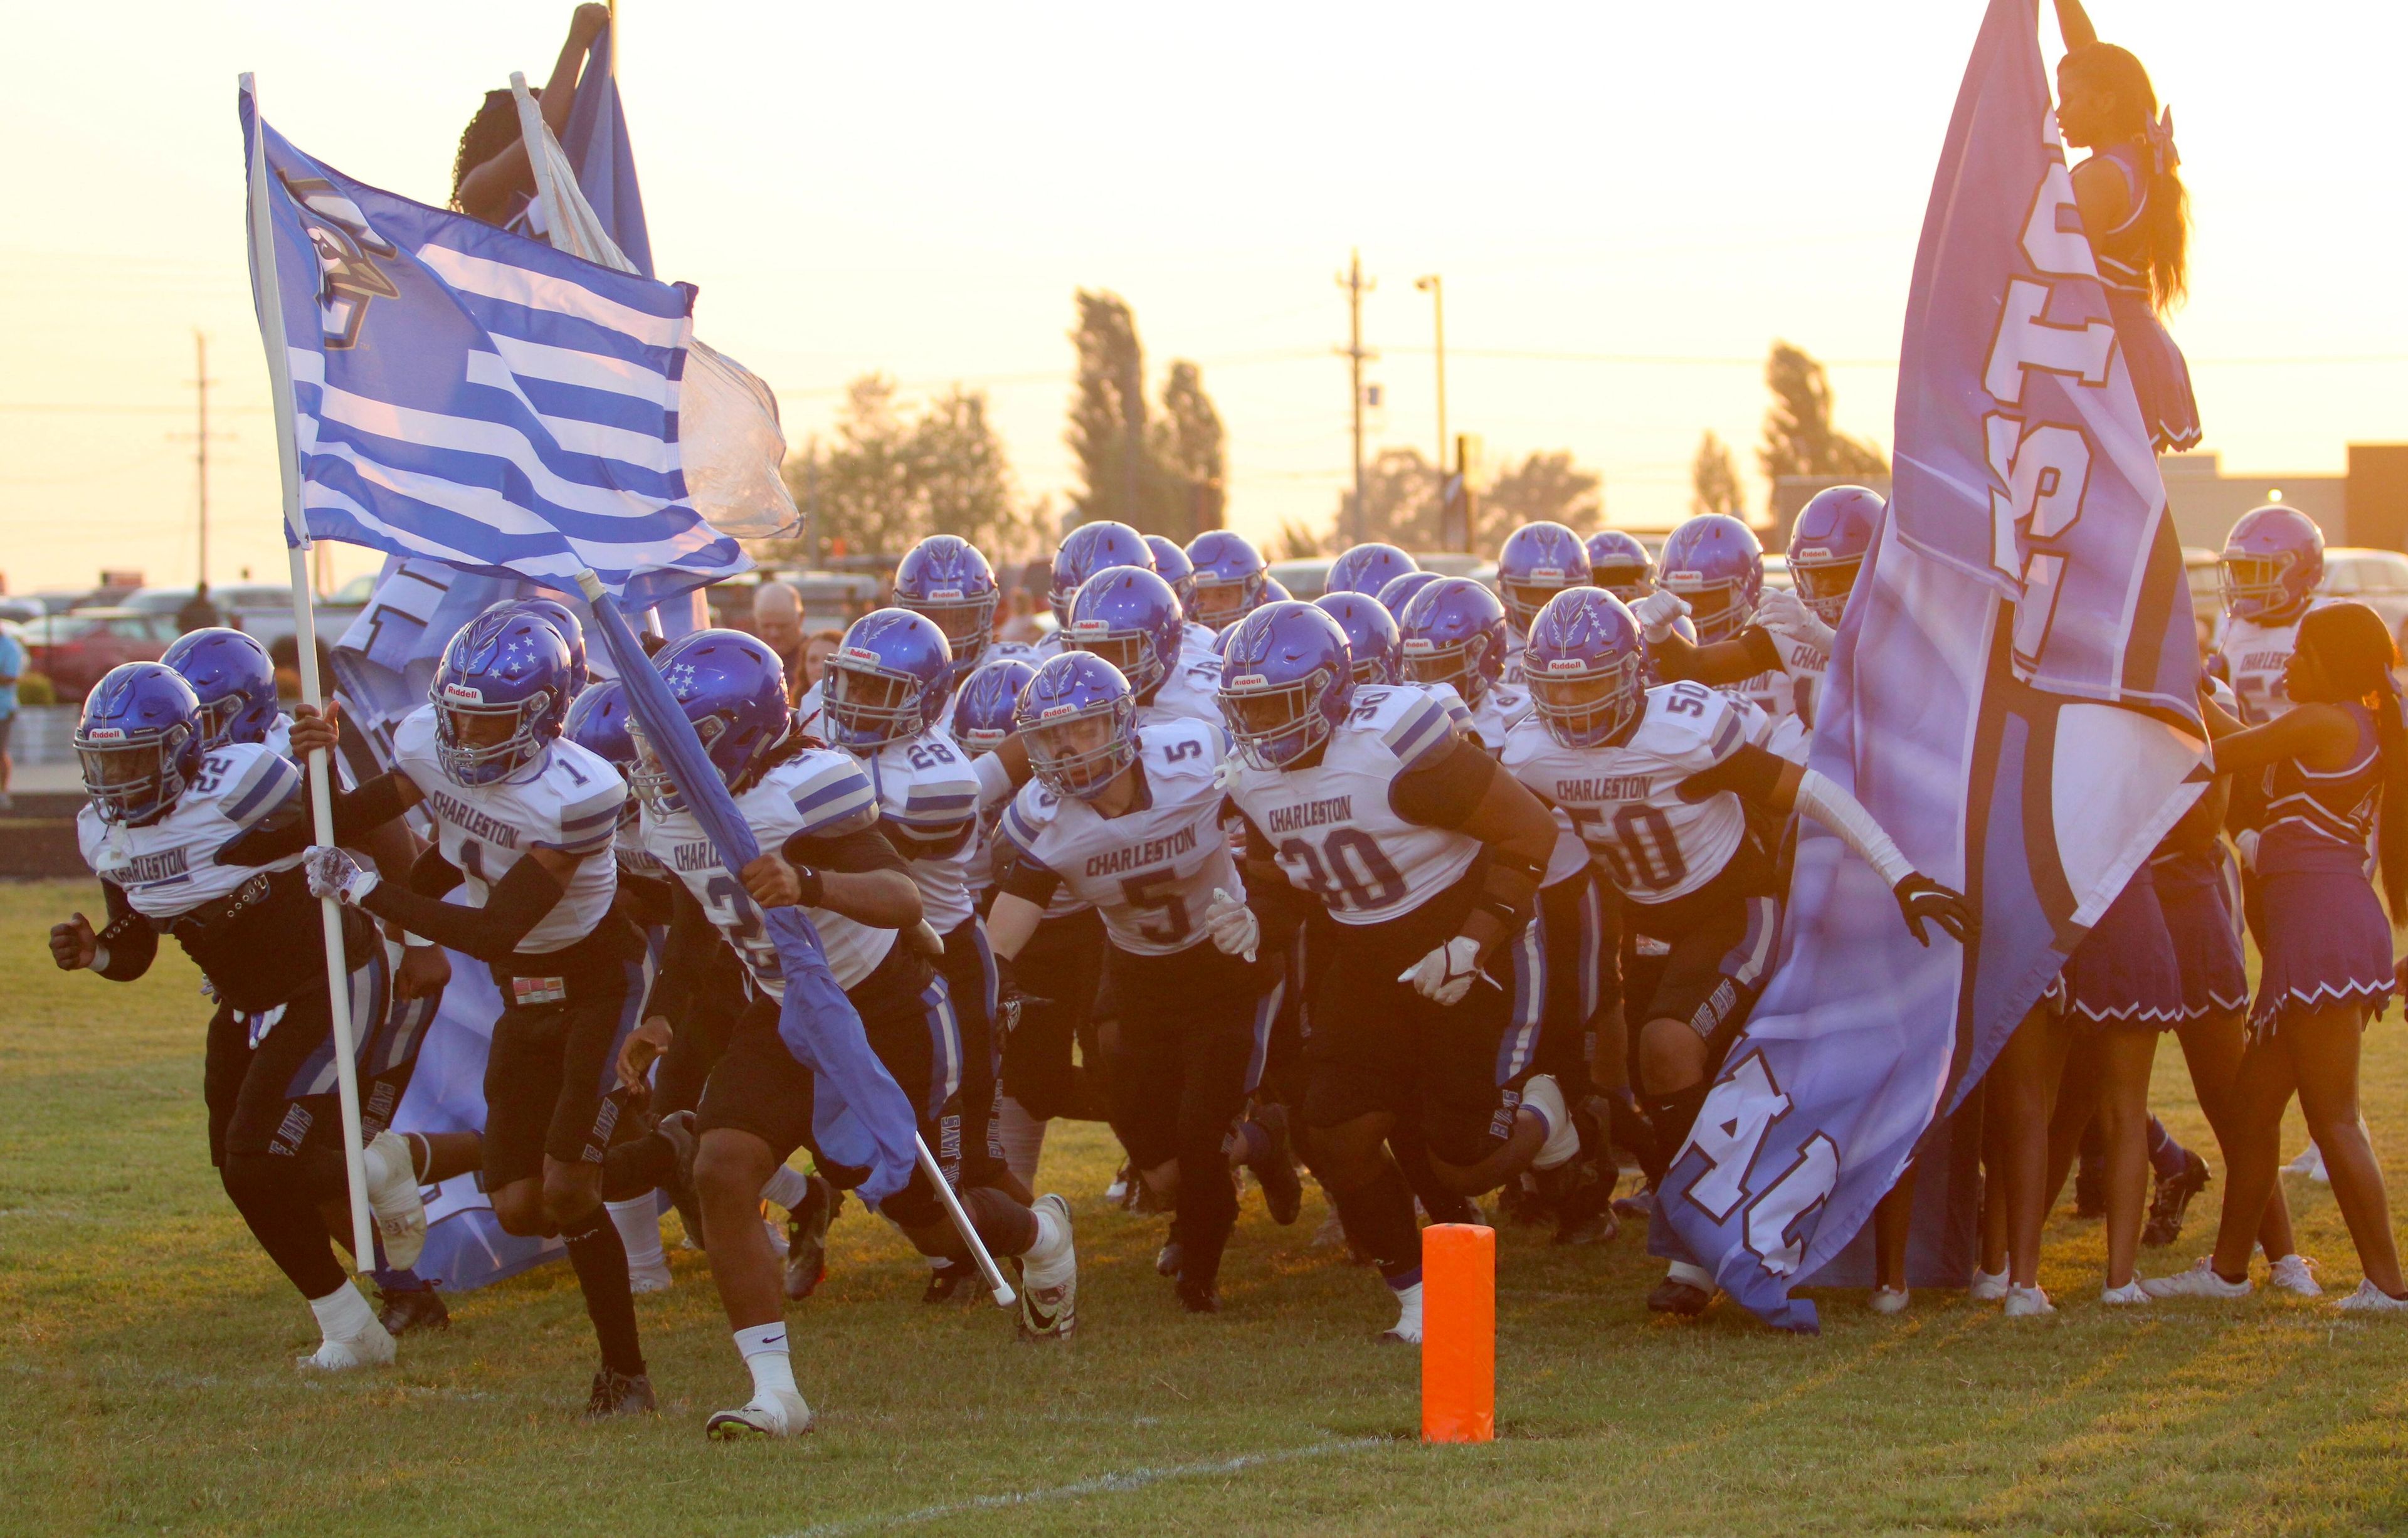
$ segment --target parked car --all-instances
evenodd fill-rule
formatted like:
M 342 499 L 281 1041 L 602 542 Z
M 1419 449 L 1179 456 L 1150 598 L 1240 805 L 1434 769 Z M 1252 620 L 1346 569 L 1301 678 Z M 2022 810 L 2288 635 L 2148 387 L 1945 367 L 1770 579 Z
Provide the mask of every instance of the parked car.
M 211 587 L 209 597 L 219 613 L 222 623 L 239 629 L 268 644 L 294 632 L 291 590 L 283 584 L 240 583 Z M 176 587 L 146 587 L 126 596 L 117 606 L 158 615 L 172 624 L 195 592 L 192 586 Z
M 2393 550 L 2349 547 L 2330 547 L 2325 552 L 2324 576 L 2318 589 L 2319 595 L 2362 603 L 2379 614 L 2402 646 L 2408 646 L 2408 554 Z
M 172 618 L 128 607 L 83 609 L 25 622 L 20 633 L 31 654 L 29 666 L 51 678 L 60 703 L 78 703 L 108 670 L 129 661 L 157 661 L 177 634 Z
M 0 597 L 0 622 L 21 622 L 37 618 L 47 612 L 39 599 L 30 597 Z

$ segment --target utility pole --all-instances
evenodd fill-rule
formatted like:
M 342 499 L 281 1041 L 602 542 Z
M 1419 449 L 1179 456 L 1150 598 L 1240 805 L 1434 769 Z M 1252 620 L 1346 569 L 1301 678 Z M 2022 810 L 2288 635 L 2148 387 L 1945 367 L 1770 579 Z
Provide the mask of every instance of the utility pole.
M 1415 284 L 1417 290 L 1430 293 L 1434 307 L 1437 407 L 1437 456 L 1433 466 L 1443 503 L 1448 477 L 1449 439 L 1447 432 L 1442 284 L 1440 276 L 1433 274 L 1418 278 Z
M 209 437 L 208 412 L 208 392 L 210 381 L 207 370 L 207 336 L 196 328 L 194 334 L 196 355 L 195 381 L 197 407 L 196 464 L 198 522 L 197 585 L 205 589 L 208 579 L 208 448 Z
M 1363 416 L 1364 404 L 1363 363 L 1377 354 L 1367 350 L 1362 345 L 1361 306 L 1362 295 L 1377 286 L 1362 276 L 1358 249 L 1351 253 L 1349 270 L 1336 280 L 1347 292 L 1350 314 L 1350 344 L 1343 354 L 1349 358 L 1352 391 L 1352 420 L 1354 491 L 1349 534 L 1351 543 L 1362 543 L 1368 538 Z

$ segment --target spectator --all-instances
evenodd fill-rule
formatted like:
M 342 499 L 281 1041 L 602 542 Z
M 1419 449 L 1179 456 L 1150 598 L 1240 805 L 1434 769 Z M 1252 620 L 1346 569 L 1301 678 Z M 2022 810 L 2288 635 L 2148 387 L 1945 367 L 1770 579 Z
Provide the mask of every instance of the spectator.
M 804 613 L 799 592 L 787 583 L 772 579 L 762 582 L 753 596 L 752 616 L 753 633 L 776 653 L 785 669 L 791 695 L 804 687 L 797 683 L 804 643 Z
M 1008 615 L 997 631 L 997 639 L 1031 646 L 1041 639 L 1044 633 L 1036 620 L 1036 597 L 1027 588 L 1016 585 L 1007 590 Z
M 804 641 L 800 655 L 800 679 L 797 693 L 816 688 L 823 674 L 825 660 L 842 643 L 843 632 L 834 629 L 825 629 L 812 634 Z
M 27 652 L 16 637 L 0 629 L 0 812 L 10 811 L 13 805 L 9 790 L 12 763 L 8 751 L 9 740 L 18 709 L 18 682 L 24 670 Z
M 196 586 L 195 593 L 177 611 L 176 621 L 179 633 L 187 634 L 195 630 L 219 626 L 222 623 L 219 611 L 210 597 L 208 583 L 204 580 Z
M 275 670 L 280 699 L 288 703 L 301 699 L 301 688 L 297 639 L 289 634 L 275 640 L 268 645 L 269 657 Z M 330 651 L 322 637 L 315 647 L 321 690 L 330 691 L 334 686 Z

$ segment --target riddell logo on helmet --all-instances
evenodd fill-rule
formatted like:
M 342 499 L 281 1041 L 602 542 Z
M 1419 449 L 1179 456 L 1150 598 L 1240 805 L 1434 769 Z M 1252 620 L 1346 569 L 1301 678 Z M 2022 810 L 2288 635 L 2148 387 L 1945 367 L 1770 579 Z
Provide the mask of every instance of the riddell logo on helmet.
M 1429 638 L 1417 636 L 1406 638 L 1403 642 L 1403 648 L 1406 652 L 1418 654 L 1432 652 L 1438 649 L 1436 642 Z
M 1109 621 L 1089 618 L 1075 620 L 1072 627 L 1073 631 L 1080 634 L 1103 635 L 1109 634 L 1111 628 Z
M 1225 686 L 1239 689 L 1260 688 L 1268 687 L 1268 679 L 1264 676 L 1256 674 L 1240 676 L 1225 679 Z
M 87 730 L 83 734 L 86 740 L 95 742 L 115 742 L 128 740 L 128 733 L 121 728 L 109 727 L 98 727 Z
M 1045 707 L 1039 714 L 1039 720 L 1050 719 L 1076 713 L 1084 707 L 1077 704 L 1063 704 Z
M 958 587 L 936 589 L 931 591 L 928 597 L 933 601 L 959 601 L 965 598 L 965 591 Z
M 1576 673 L 1584 671 L 1584 665 L 1580 660 L 1572 658 L 1556 658 L 1548 660 L 1545 669 L 1550 673 Z
M 1790 558 L 1793 562 L 1800 560 L 1831 560 L 1831 552 L 1828 548 L 1816 547 L 1810 547 L 1791 552 Z
M 841 655 L 849 661 L 862 662 L 875 664 L 882 661 L 875 651 L 858 647 L 848 646 L 841 649 Z
M 1539 566 L 1531 569 L 1529 576 L 1531 579 L 1542 581 L 1562 581 L 1566 579 L 1566 574 L 1562 568 L 1552 566 Z
M 444 703 L 452 705 L 479 705 L 485 704 L 481 691 L 466 685 L 456 683 L 445 683 L 442 691 Z

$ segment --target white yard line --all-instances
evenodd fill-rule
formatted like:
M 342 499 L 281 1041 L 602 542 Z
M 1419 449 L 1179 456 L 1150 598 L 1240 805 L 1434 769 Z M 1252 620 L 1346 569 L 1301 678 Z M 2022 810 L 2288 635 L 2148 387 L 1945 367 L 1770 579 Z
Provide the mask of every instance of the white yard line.
M 1363 1437 L 1243 1455 L 1221 1460 L 1121 1471 L 1059 1486 L 999 1494 L 925 1507 L 899 1514 L 859 1517 L 787 1531 L 779 1538 L 832 1538 L 938 1520 L 960 1515 L 1096 1495 L 1126 1492 L 1168 1480 L 1228 1474 L 1268 1465 L 1355 1451 L 1390 1445 L 1394 1438 Z

